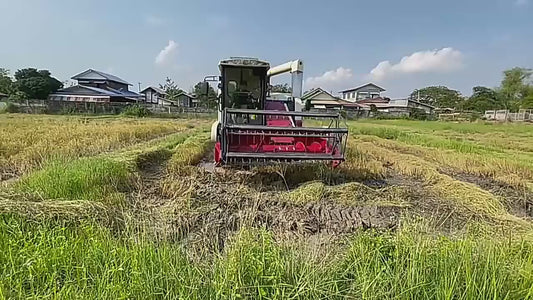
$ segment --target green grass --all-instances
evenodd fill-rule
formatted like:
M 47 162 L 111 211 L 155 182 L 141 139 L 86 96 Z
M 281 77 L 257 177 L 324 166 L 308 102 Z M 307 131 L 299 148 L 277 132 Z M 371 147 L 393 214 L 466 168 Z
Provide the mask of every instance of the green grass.
M 99 200 L 124 190 L 131 184 L 131 166 L 106 158 L 98 157 L 96 158 L 85 158 L 68 162 L 52 162 L 42 169 L 23 177 L 16 185 L 16 189 L 22 192 L 37 194 L 46 199 L 94 200 Z
M 437 238 L 418 232 L 400 231 L 394 234 L 362 232 L 353 237 L 343 251 L 334 256 L 308 252 L 297 246 L 286 246 L 275 241 L 270 233 L 263 230 L 241 229 L 222 253 L 205 258 L 192 260 L 186 249 L 169 242 L 155 243 L 140 236 L 133 238 L 126 232 L 117 234 L 91 223 L 72 225 L 54 222 L 46 223 L 33 223 L 5 215 L 0 218 L 0 298 L 80 298 L 93 299 L 140 298 L 225 299 L 246 298 L 285 299 L 289 298 L 310 299 L 326 298 L 333 299 L 504 299 L 529 299 L 533 297 L 533 245 L 527 242 L 510 240 L 504 241 L 466 237 L 462 239 Z
M 395 126 L 409 128 L 416 128 L 427 131 L 454 131 L 458 133 L 466 133 L 470 134 L 475 133 L 485 133 L 504 132 L 510 134 L 514 134 L 533 135 L 530 126 L 526 126 L 522 123 L 501 123 L 479 122 L 469 123 L 461 122 L 463 123 L 447 122 L 423 121 L 399 120 L 382 120 L 367 119 L 358 121 L 356 123 L 374 124 L 390 126 Z
M 36 194 L 45 199 L 92 200 L 98 201 L 111 200 L 111 201 L 122 198 L 121 193 L 129 190 L 133 183 L 135 172 L 139 166 L 152 161 L 160 161 L 171 157 L 176 146 L 186 141 L 187 136 L 196 132 L 194 131 L 170 135 L 161 139 L 138 145 L 122 151 L 99 156 L 68 161 L 53 161 L 49 163 L 42 169 L 29 174 L 23 177 L 15 184 L 15 190 L 19 192 Z

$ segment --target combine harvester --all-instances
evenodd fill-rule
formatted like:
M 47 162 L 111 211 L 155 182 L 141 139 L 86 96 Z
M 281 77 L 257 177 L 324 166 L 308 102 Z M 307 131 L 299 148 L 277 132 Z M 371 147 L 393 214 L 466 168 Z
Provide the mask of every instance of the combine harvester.
M 214 158 L 216 165 L 236 165 L 243 166 L 276 162 L 287 163 L 309 161 L 327 161 L 334 167 L 345 160 L 344 154 L 348 132 L 346 126 L 341 127 L 342 118 L 339 113 L 313 112 L 302 112 L 303 62 L 296 60 L 271 68 L 269 63 L 253 58 L 237 57 L 221 61 L 219 65 L 221 76 L 209 76 L 204 79 L 203 91 L 206 95 L 209 87 L 207 81 L 219 81 L 218 119 L 213 125 L 210 136 L 215 143 Z M 270 77 L 289 72 L 292 76 L 292 95 L 282 100 L 269 99 Z M 328 127 L 307 127 L 305 123 L 317 123 L 316 121 L 304 122 L 306 120 L 327 120 Z

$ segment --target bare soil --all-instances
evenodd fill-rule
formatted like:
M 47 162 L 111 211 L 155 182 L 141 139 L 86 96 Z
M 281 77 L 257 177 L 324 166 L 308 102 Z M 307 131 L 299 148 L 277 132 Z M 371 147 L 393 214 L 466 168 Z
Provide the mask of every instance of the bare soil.
M 243 226 L 267 229 L 282 239 L 293 239 L 324 240 L 337 241 L 341 238 L 355 233 L 359 230 L 373 229 L 378 230 L 394 230 L 400 223 L 402 216 L 408 214 L 421 215 L 432 218 L 444 231 L 451 231 L 464 225 L 464 221 L 455 217 L 454 212 L 445 206 L 436 198 L 428 194 L 420 182 L 393 174 L 384 179 L 363 181 L 362 183 L 374 189 L 381 189 L 392 185 L 406 188 L 408 205 L 399 206 L 394 205 L 358 204 L 344 204 L 329 200 L 299 204 L 292 203 L 283 198 L 283 193 L 298 186 L 293 182 L 282 179 L 279 173 L 258 174 L 251 171 L 219 168 L 207 170 L 201 166 L 195 167 L 180 176 L 167 174 L 164 161 L 143 164 L 140 171 L 138 187 L 131 196 L 138 213 L 134 218 L 150 221 L 145 223 L 154 228 L 154 234 L 163 238 L 183 241 L 199 245 L 206 245 L 205 241 L 219 249 L 223 248 L 228 238 Z M 168 184 L 178 184 L 180 192 L 175 194 L 169 193 Z M 349 181 L 342 180 L 338 180 L 327 182 L 331 184 L 341 184 Z M 354 199 L 353 203 L 361 203 L 360 199 Z M 363 200 L 369 202 L 366 194 Z

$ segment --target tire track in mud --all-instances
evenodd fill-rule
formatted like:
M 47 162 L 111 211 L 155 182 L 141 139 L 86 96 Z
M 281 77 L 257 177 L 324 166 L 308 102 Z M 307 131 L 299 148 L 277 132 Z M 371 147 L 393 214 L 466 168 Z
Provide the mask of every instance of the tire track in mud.
M 362 198 L 357 201 L 361 195 L 353 195 L 355 202 L 346 204 L 331 199 L 301 204 L 288 201 L 279 190 L 273 189 L 268 192 L 270 184 L 276 184 L 267 178 L 264 186 L 259 186 L 256 177 L 252 182 L 246 181 L 254 175 L 239 176 L 239 171 L 231 170 L 205 170 L 202 166 L 194 167 L 182 174 L 167 173 L 166 160 L 152 161 L 140 167 L 138 188 L 132 195 L 134 205 L 138 214 L 135 218 L 147 220 L 156 236 L 168 239 L 201 245 L 206 245 L 201 241 L 211 241 L 223 248 L 227 239 L 242 227 L 264 228 L 281 237 L 295 238 L 299 237 L 312 238 L 325 236 L 335 239 L 352 234 L 362 229 L 393 230 L 398 227 L 401 218 L 405 212 L 433 220 L 446 232 L 452 232 L 461 227 L 464 222 L 453 209 L 448 207 L 432 195 L 427 193 L 426 187 L 420 182 L 396 174 L 379 181 L 361 182 L 367 186 L 378 190 L 390 186 L 400 186 L 408 189 L 408 207 L 373 204 Z M 169 182 L 178 183 L 177 194 L 166 191 Z
M 279 236 L 289 237 L 293 236 L 308 237 L 319 235 L 328 235 L 338 237 L 353 233 L 361 229 L 394 229 L 398 225 L 401 214 L 404 208 L 391 206 L 355 206 L 345 205 L 329 201 L 322 201 L 304 204 L 296 204 L 277 198 L 275 193 L 260 193 L 256 191 L 244 188 L 237 182 L 225 181 L 212 174 L 208 174 L 202 178 L 191 178 L 193 194 L 189 196 L 191 203 L 188 210 L 176 210 L 172 218 L 172 227 L 181 238 L 186 238 L 190 235 L 203 234 L 222 243 L 230 235 L 244 226 L 267 229 Z

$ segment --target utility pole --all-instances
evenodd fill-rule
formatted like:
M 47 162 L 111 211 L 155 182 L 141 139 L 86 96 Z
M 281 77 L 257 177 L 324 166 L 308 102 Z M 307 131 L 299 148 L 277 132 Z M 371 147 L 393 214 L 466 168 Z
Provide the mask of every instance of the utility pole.
M 138 82 L 138 92 L 140 95 L 141 89 L 141 82 Z M 138 103 L 139 99 L 138 97 L 136 102 Z

